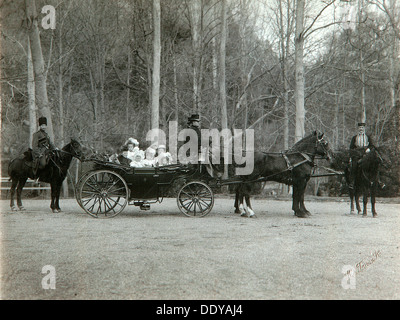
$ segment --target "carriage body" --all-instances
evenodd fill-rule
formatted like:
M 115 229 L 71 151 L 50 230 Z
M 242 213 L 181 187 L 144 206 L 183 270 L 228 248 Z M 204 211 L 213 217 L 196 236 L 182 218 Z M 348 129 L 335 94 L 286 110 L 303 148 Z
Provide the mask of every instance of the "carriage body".
M 79 204 L 89 215 L 98 218 L 110 218 L 116 216 L 128 205 L 139 205 L 142 210 L 148 210 L 151 203 L 161 202 L 164 197 L 176 197 L 178 206 L 181 212 L 188 216 L 205 216 L 211 211 L 214 201 L 213 192 L 204 180 L 198 166 L 189 166 L 178 164 L 156 167 L 130 167 L 100 160 L 92 160 L 83 163 L 79 181 L 76 188 L 76 197 Z

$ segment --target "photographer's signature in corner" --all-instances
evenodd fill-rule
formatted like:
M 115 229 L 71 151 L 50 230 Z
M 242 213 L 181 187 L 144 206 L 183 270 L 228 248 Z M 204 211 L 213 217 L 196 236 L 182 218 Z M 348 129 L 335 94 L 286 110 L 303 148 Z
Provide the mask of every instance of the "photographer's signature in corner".
M 373 264 L 381 255 L 381 250 L 376 250 L 368 257 L 363 259 L 359 262 L 356 265 L 356 273 L 359 273 L 363 271 L 369 266 Z
M 376 250 L 368 257 L 363 259 L 355 265 L 355 267 L 351 265 L 346 265 L 342 267 L 342 272 L 345 276 L 342 279 L 341 284 L 344 289 L 355 289 L 356 287 L 356 274 L 361 272 L 365 270 L 377 260 L 381 255 L 381 250 Z

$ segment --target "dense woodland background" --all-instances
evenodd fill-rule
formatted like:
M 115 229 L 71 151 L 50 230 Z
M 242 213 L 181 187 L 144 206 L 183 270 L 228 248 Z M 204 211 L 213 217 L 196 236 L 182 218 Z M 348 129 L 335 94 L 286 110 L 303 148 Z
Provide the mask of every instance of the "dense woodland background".
M 4 0 L 0 3 L 1 17 L 1 153 L 3 168 L 6 160 L 21 154 L 30 144 L 32 133 L 37 130 L 37 118 L 44 114 L 50 121 L 49 131 L 57 146 L 62 147 L 72 136 L 100 153 L 112 147 L 117 150 L 128 137 L 135 137 L 146 148 L 145 134 L 152 128 L 158 127 L 168 132 L 168 121 L 178 121 L 180 130 L 186 127 L 187 117 L 194 113 L 200 113 L 203 128 L 255 129 L 255 150 L 284 151 L 313 129 L 324 132 L 334 150 L 348 147 L 351 138 L 357 131 L 357 121 L 366 120 L 368 133 L 372 135 L 376 145 L 383 146 L 392 152 L 393 167 L 382 176 L 389 186 L 382 195 L 399 195 L 399 170 L 400 22 L 400 4 L 395 0 L 286 0 L 35 0 Z M 41 21 L 48 14 L 40 12 L 45 5 L 53 5 L 56 14 L 55 29 L 44 29 Z M 315 194 L 327 179 L 313 179 L 311 188 Z

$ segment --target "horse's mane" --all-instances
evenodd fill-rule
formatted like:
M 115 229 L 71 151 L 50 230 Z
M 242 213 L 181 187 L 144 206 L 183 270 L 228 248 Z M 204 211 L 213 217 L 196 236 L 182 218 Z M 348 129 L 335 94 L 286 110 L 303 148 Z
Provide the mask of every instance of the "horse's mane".
M 75 142 L 77 142 L 76 140 L 72 139 L 71 140 L 71 141 L 62 148 L 62 150 L 67 151 L 71 149 L 71 145 Z
M 73 152 L 72 147 L 73 143 L 77 142 L 77 140 L 71 139 L 71 141 L 62 147 L 61 151 L 66 151 L 64 152 L 56 151 L 53 153 L 53 157 L 56 159 L 63 161 L 64 158 L 66 157 L 70 157 L 72 152 Z
M 33 160 L 32 150 L 31 148 L 27 148 L 29 149 L 27 150 L 23 153 L 25 161 L 30 162 Z
M 300 146 L 308 142 L 308 140 L 309 140 L 314 137 L 317 137 L 318 133 L 316 132 L 314 132 L 303 138 L 294 144 L 289 150 L 290 151 L 292 151 L 296 149 Z

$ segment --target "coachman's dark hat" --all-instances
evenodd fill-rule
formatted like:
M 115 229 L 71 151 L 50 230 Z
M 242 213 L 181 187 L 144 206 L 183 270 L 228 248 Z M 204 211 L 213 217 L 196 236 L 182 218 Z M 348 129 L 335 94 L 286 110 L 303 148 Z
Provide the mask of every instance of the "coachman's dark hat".
M 47 118 L 45 117 L 40 117 L 39 120 L 39 126 L 41 126 L 43 124 L 47 125 Z
M 195 121 L 200 121 L 200 116 L 198 114 L 195 114 L 191 115 L 188 119 L 188 121 L 189 123 Z
M 365 127 L 366 125 L 367 124 L 363 122 L 359 122 L 358 125 L 360 127 Z

